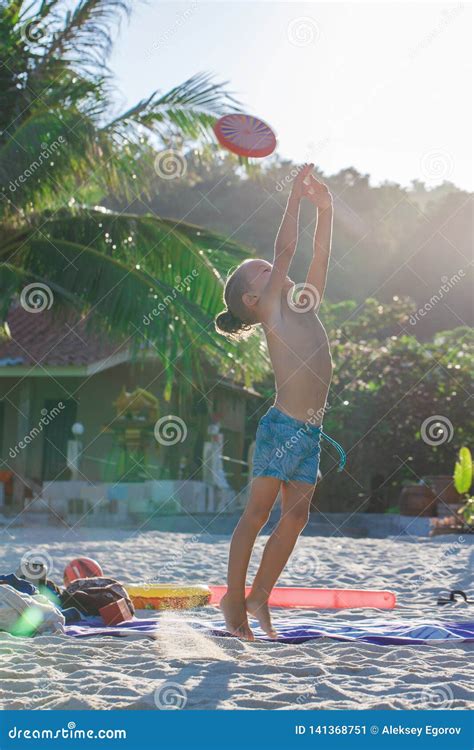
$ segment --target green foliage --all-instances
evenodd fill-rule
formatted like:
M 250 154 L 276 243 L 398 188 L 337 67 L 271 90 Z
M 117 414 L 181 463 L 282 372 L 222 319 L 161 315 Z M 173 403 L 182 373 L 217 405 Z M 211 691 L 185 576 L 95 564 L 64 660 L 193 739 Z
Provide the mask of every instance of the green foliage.
M 463 446 L 459 452 L 459 458 L 455 465 L 454 476 L 454 483 L 457 491 L 462 495 L 469 492 L 472 484 L 473 476 L 473 466 L 471 452 L 467 447 Z M 465 503 L 459 512 L 468 525 L 474 526 L 474 498 L 468 497 Z
M 373 339 L 362 341 L 333 338 L 334 375 L 324 429 L 344 446 L 348 454 L 347 474 L 341 475 L 332 472 L 325 480 L 323 489 L 329 505 L 340 504 L 343 496 L 345 507 L 364 507 L 373 474 L 383 474 L 386 493 L 395 501 L 401 484 L 406 479 L 416 483 L 425 475 L 451 473 L 453 452 L 467 442 L 474 429 L 474 423 L 466 405 L 474 364 L 474 334 L 461 327 L 451 332 L 445 343 L 420 343 L 412 336 L 394 335 L 383 341 Z M 424 421 L 434 415 L 442 415 L 453 424 L 453 439 L 430 446 L 422 439 L 421 428 Z M 364 331 L 363 313 L 359 324 Z
M 457 492 L 462 495 L 468 492 L 472 484 L 473 474 L 473 470 L 472 457 L 470 451 L 467 447 L 463 446 L 459 452 L 459 458 L 455 465 L 454 476 L 454 482 Z
M 114 112 L 113 85 L 107 65 L 116 27 L 132 8 L 131 0 L 80 0 L 72 6 L 65 0 L 45 0 L 38 6 L 15 1 L 0 5 L 1 104 L 0 113 L 0 248 L 1 313 L 5 315 L 12 300 L 26 284 L 35 281 L 48 284 L 54 292 L 56 313 L 60 314 L 61 307 L 72 306 L 95 327 L 101 327 L 109 336 L 125 338 L 138 354 L 158 353 L 166 376 L 166 394 L 169 398 L 173 389 L 181 395 L 202 383 L 204 362 L 213 363 L 226 375 L 246 381 L 258 380 L 267 367 L 257 337 L 240 348 L 215 333 L 213 319 L 222 308 L 223 275 L 250 252 L 224 236 L 181 221 L 160 218 L 158 214 L 132 215 L 123 209 L 146 193 L 145 186 L 158 177 L 153 167 L 154 147 L 181 147 L 185 139 L 209 140 L 216 116 L 235 109 L 235 103 L 223 85 L 215 82 L 207 75 L 197 74 L 168 92 L 155 92 L 117 116 Z M 124 203 L 119 213 L 108 210 L 99 205 L 107 194 Z
M 323 442 L 321 467 L 323 476 L 318 502 L 322 510 L 364 510 L 372 490 L 372 480 L 377 476 L 388 502 L 395 506 L 404 483 L 418 483 L 426 475 L 451 474 L 455 453 L 473 436 L 474 422 L 467 405 L 474 366 L 474 333 L 465 327 L 438 334 L 432 342 L 421 342 L 404 332 L 403 322 L 414 306 L 407 300 L 398 300 L 392 305 L 383 305 L 383 312 L 378 313 L 379 303 L 369 299 L 366 307 L 352 301 L 334 304 L 325 301 L 321 309 L 331 343 L 334 371 L 324 423 L 324 430 L 342 444 L 348 455 L 346 470 L 340 474 L 336 470 L 338 458 L 332 448 Z M 436 445 L 430 445 L 422 439 L 421 430 L 423 422 L 434 415 L 443 415 L 454 425 L 451 439 Z M 262 385 L 265 396 L 269 401 L 273 398 L 274 384 L 269 377 Z M 384 331 L 391 334 L 382 339 Z M 344 315 L 351 319 L 345 324 Z
M 142 353 L 158 352 L 166 375 L 166 395 L 184 396 L 188 389 L 202 384 L 206 362 L 216 366 L 222 376 L 239 377 L 248 385 L 265 376 L 261 391 L 272 398 L 273 384 L 261 336 L 253 336 L 242 346 L 215 335 L 212 320 L 222 305 L 223 276 L 255 247 L 260 256 L 271 259 L 275 234 L 292 180 L 293 163 L 274 158 L 245 169 L 211 144 L 214 118 L 236 107 L 225 86 L 200 73 L 167 92 L 157 91 L 118 115 L 113 110 L 113 83 L 107 64 L 117 25 L 131 11 L 131 0 L 80 0 L 73 5 L 65 0 L 46 0 L 32 5 L 12 0 L 0 4 L 0 185 L 0 312 L 6 313 L 11 300 L 29 281 L 48 283 L 55 293 L 55 310 L 61 315 L 61 306 L 71 306 L 109 335 L 124 337 Z M 335 475 L 323 446 L 324 496 L 329 508 L 356 508 L 366 500 L 373 473 L 383 473 L 384 483 L 395 496 L 403 480 L 418 481 L 425 474 L 451 472 L 453 451 L 468 443 L 473 427 L 466 404 L 473 370 L 473 335 L 468 326 L 471 307 L 468 267 L 472 235 L 469 196 L 448 183 L 432 191 L 417 182 L 410 191 L 390 182 L 373 188 L 367 176 L 350 167 L 325 178 L 335 197 L 334 249 L 322 317 L 330 334 L 335 371 L 324 428 L 348 450 L 347 472 Z M 183 148 L 190 139 L 193 145 L 186 151 L 186 173 L 178 180 L 159 180 L 154 165 L 157 147 Z M 293 279 L 303 281 L 311 255 L 314 211 L 303 206 L 300 246 L 292 268 Z M 421 439 L 421 424 L 433 414 L 445 415 L 454 425 L 453 440 L 431 447 Z M 443 280 L 461 270 L 465 271 L 461 283 L 427 315 L 415 316 L 439 289 Z
M 470 324 L 472 317 L 472 268 L 468 261 L 471 256 L 472 216 L 470 195 L 447 183 L 438 189 L 430 190 L 419 183 L 415 191 L 391 183 L 372 187 L 368 177 L 353 169 L 345 169 L 334 175 L 319 174 L 333 192 L 335 205 L 333 243 L 326 298 L 344 305 L 357 303 L 351 313 L 370 298 L 376 298 L 384 307 L 394 304 L 394 298 L 413 300 L 410 316 L 421 308 L 422 312 L 405 326 L 416 338 L 428 340 L 440 330 Z M 187 174 L 176 183 L 155 182 L 146 186 L 151 198 L 148 203 L 159 215 L 183 218 L 233 236 L 235 240 L 255 248 L 257 255 L 271 261 L 275 235 L 296 169 L 296 164 L 273 157 L 260 161 L 251 172 L 237 169 L 235 163 L 220 151 L 210 149 L 205 153 L 187 153 Z M 310 205 L 302 205 L 298 249 L 289 275 L 297 282 L 304 280 L 312 253 L 314 213 Z M 445 279 L 450 279 L 460 271 L 464 274 L 446 292 L 440 291 Z M 426 312 L 423 308 L 436 294 L 441 300 Z
M 469 498 L 466 503 L 463 507 L 459 512 L 469 526 L 474 526 L 474 498 Z
M 373 298 L 369 298 L 359 305 L 352 301 L 337 304 L 329 307 L 329 312 L 322 313 L 329 329 L 333 331 L 338 340 L 345 340 L 362 342 L 372 340 L 382 341 L 394 334 L 398 334 L 407 324 L 414 305 L 412 299 L 395 297 L 389 302 L 383 304 Z M 337 318 L 330 320 L 335 311 Z

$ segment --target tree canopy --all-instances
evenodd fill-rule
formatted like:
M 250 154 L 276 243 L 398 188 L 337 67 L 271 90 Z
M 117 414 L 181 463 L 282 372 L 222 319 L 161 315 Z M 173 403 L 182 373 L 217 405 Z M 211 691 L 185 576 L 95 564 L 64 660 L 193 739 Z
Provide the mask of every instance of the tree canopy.
M 133 201 L 140 201 L 152 173 L 158 178 L 150 155 L 172 143 L 209 140 L 216 117 L 237 107 L 225 86 L 205 74 L 197 74 L 167 92 L 157 91 L 120 114 L 115 112 L 113 79 L 107 65 L 117 26 L 132 8 L 131 0 L 80 0 L 73 5 L 63 0 L 44 0 L 38 6 L 15 0 L 0 4 L 0 79 L 2 102 L 0 113 L 0 258 L 1 312 L 4 317 L 14 297 L 31 284 L 46 284 L 58 314 L 63 305 L 71 306 L 96 327 L 100 326 L 109 334 L 130 340 L 135 349 L 152 349 L 160 356 L 167 374 L 166 397 L 177 383 L 186 390 L 186 383 L 201 383 L 203 360 L 211 361 L 237 378 L 258 379 L 264 360 L 259 354 L 259 341 L 251 342 L 236 356 L 236 347 L 214 333 L 213 319 L 222 307 L 223 272 L 249 253 L 229 237 L 190 224 L 163 219 L 157 212 L 133 214 L 127 209 Z M 102 204 L 105 196 L 112 194 L 123 202 L 120 212 L 109 211 Z M 163 299 L 168 300 L 159 313 L 150 315 Z M 175 378 L 177 369 L 188 377 Z M 177 150 L 170 158 L 182 158 Z

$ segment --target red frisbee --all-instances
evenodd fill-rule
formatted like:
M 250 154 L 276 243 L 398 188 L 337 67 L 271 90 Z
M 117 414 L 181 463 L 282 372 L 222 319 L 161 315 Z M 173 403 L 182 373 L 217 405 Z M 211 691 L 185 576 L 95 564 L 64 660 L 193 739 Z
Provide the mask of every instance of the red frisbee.
M 263 158 L 269 155 L 276 149 L 276 139 L 272 130 L 265 122 L 251 115 L 239 114 L 230 114 L 222 117 L 214 124 L 214 131 L 220 144 L 232 152 L 245 157 Z
M 64 571 L 64 582 L 67 587 L 70 584 L 75 580 L 82 578 L 101 577 L 104 575 L 100 565 L 95 560 L 85 557 L 75 559 L 68 564 Z

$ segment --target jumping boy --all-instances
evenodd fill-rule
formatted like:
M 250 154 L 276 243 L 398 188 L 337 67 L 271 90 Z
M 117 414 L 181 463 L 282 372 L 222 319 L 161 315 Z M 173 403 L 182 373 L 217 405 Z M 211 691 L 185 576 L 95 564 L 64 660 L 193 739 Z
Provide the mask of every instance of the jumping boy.
M 274 404 L 261 419 L 258 426 L 253 464 L 253 477 L 248 504 L 233 534 L 229 555 L 227 591 L 220 605 L 230 633 L 253 641 L 253 635 L 248 623 L 248 614 L 256 618 L 264 631 L 271 637 L 275 637 L 268 605 L 269 595 L 284 568 L 307 521 L 319 465 L 320 439 L 324 437 L 334 444 L 342 456 L 341 469 L 346 461 L 341 447 L 322 432 L 322 421 L 332 374 L 332 361 L 327 334 L 317 314 L 324 292 L 330 255 L 333 211 L 332 198 L 327 188 L 313 176 L 312 164 L 302 167 L 294 180 L 281 225 L 276 238 L 273 264 L 261 259 L 246 260 L 227 279 L 223 297 L 228 308 L 215 318 L 218 332 L 239 339 L 259 323 L 263 327 L 275 376 L 276 394 Z M 287 275 L 297 245 L 300 202 L 306 197 L 317 209 L 317 223 L 314 239 L 314 252 L 305 283 L 296 301 L 294 297 L 295 284 Z M 246 574 L 256 537 L 266 523 L 279 491 L 282 499 L 281 519 L 267 542 L 249 597 L 245 598 Z

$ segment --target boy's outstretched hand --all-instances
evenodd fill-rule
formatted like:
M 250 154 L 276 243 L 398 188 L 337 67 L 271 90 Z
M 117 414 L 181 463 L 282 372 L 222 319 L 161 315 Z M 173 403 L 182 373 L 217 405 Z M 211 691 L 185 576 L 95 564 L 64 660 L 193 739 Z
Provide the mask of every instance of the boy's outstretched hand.
M 332 207 L 332 197 L 326 185 L 315 178 L 312 172 L 314 164 L 310 163 L 302 166 L 294 180 L 291 190 L 291 198 L 299 202 L 302 198 L 306 198 L 318 208 L 325 209 Z
M 311 173 L 313 168 L 314 168 L 314 164 L 310 163 L 311 164 L 305 164 L 299 169 L 298 173 L 294 179 L 291 190 L 290 197 L 299 201 L 305 196 L 308 188 L 308 184 L 305 181 Z
M 307 180 L 303 184 L 303 195 L 318 208 L 327 209 L 332 206 L 332 196 L 326 185 L 319 181 L 310 173 Z

